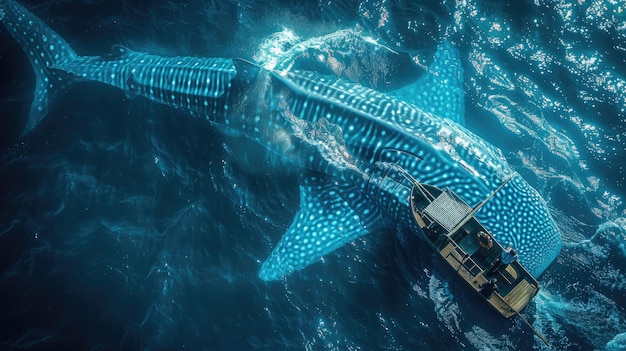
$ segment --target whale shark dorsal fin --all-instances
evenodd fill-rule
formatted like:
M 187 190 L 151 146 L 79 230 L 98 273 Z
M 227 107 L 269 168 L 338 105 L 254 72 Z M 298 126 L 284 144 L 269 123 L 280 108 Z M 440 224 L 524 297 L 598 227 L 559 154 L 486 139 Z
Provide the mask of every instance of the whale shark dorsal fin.
M 103 54 L 101 57 L 104 60 L 116 60 L 124 58 L 129 56 L 134 51 L 122 45 L 116 44 L 111 46 L 111 48 L 108 53 Z
M 463 70 L 459 52 L 450 42 L 447 41 L 440 44 L 437 49 L 432 62 L 423 76 L 415 82 L 400 89 L 390 92 L 389 95 L 395 96 L 405 101 L 413 104 L 425 111 L 454 121 L 462 125 L 465 123 L 464 112 Z
M 241 82 L 245 85 L 247 85 L 254 81 L 258 74 L 261 69 L 258 65 L 244 59 L 238 58 L 233 59 L 233 64 L 235 67 L 237 74 L 235 79 Z
M 290 226 L 261 268 L 258 276 L 265 281 L 276 280 L 292 272 L 303 268 L 317 261 L 323 256 L 356 239 L 372 231 L 374 224 L 380 221 L 379 214 L 374 208 L 367 207 L 368 203 L 362 199 L 358 191 L 354 186 L 331 183 L 317 175 L 300 176 L 300 208 Z

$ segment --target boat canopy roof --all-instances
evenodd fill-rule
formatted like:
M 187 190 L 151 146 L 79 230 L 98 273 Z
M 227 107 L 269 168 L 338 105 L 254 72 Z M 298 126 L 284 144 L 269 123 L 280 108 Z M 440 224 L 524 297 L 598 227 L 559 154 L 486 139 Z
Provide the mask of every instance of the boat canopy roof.
M 424 212 L 444 228 L 448 232 L 458 224 L 471 212 L 472 208 L 455 194 L 447 188 L 443 192 L 432 201 L 424 210 Z

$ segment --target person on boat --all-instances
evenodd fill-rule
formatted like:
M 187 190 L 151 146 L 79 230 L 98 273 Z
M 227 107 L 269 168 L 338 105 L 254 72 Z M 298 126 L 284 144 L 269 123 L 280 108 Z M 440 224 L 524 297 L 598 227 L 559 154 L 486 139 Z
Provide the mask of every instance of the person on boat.
M 479 286 L 480 290 L 480 292 L 485 298 L 489 299 L 494 292 L 499 292 L 499 288 L 496 283 L 497 283 L 497 280 L 498 279 L 494 278 L 489 281 Z
M 518 257 L 516 251 L 508 243 L 507 245 L 495 261 L 492 263 L 490 268 L 486 275 L 488 276 L 492 275 L 501 267 L 505 268 L 511 263 L 515 261 Z
M 480 245 L 484 248 L 486 249 L 490 249 L 493 245 L 493 240 L 492 240 L 490 235 L 482 231 L 480 231 L 477 235 L 477 240 Z

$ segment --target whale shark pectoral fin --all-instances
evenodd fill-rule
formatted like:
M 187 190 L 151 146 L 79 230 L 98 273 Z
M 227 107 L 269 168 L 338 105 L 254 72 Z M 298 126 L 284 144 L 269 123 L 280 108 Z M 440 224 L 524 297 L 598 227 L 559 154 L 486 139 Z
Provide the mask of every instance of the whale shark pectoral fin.
M 259 277 L 265 281 L 276 280 L 292 272 L 303 268 L 317 261 L 323 256 L 371 231 L 379 216 L 373 208 L 369 208 L 361 202 L 356 202 L 361 197 L 357 189 L 352 186 L 325 182 L 327 181 L 316 176 L 309 176 L 300 184 L 300 208 L 289 228 L 260 269 Z
M 438 116 L 447 118 L 464 126 L 464 112 L 463 69 L 459 52 L 450 42 L 447 41 L 440 44 L 428 69 L 417 81 L 400 89 L 394 90 L 388 94 L 413 104 L 423 110 L 434 114 Z

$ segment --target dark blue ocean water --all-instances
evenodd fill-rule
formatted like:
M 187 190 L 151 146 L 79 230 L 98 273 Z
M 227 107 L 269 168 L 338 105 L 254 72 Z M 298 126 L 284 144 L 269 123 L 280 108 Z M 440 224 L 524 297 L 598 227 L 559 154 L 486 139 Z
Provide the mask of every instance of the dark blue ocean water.
M 279 282 L 261 282 L 258 270 L 291 222 L 299 204 L 295 169 L 277 160 L 250 140 L 224 135 L 204 121 L 95 83 L 80 83 L 55 100 L 49 115 L 35 131 L 19 137 L 31 104 L 34 76 L 25 55 L 4 30 L 0 30 L 0 199 L 0 348 L 21 350 L 517 350 L 546 349 L 519 319 L 505 320 L 484 309 L 479 299 L 451 274 L 428 249 L 416 243 L 401 243 L 393 232 L 374 232 Z M 556 350 L 626 350 L 626 191 L 626 6 L 611 0 L 495 1 L 297 1 L 29 1 L 23 3 L 58 32 L 81 54 L 100 55 L 117 43 L 156 54 L 253 58 L 266 36 L 289 28 L 303 40 L 342 29 L 360 28 L 395 50 L 407 52 L 426 68 L 438 42 L 449 39 L 462 53 L 467 128 L 502 150 L 511 165 L 544 196 L 563 235 L 564 248 L 539 281 L 543 289 L 523 313 Z

